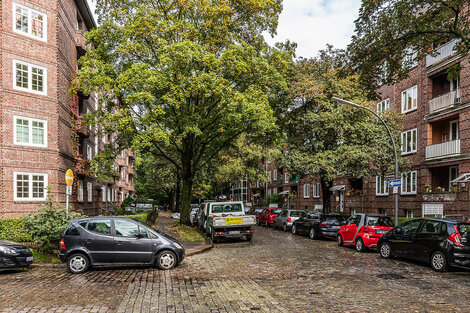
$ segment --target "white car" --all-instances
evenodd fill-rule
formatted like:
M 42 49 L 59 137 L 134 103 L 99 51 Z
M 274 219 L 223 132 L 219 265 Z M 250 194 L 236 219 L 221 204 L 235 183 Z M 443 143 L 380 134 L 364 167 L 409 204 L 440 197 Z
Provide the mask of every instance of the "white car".
M 197 213 L 199 209 L 199 207 L 193 207 L 191 208 L 190 217 L 190 221 L 191 225 L 195 225 L 197 222 L 197 218 L 196 220 Z

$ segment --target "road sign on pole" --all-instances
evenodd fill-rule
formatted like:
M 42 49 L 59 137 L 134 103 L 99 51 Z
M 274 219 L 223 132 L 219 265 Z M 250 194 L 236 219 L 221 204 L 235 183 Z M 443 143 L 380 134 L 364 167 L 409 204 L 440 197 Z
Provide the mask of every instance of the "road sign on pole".
M 389 187 L 400 187 L 401 185 L 401 179 L 397 179 L 395 180 L 390 180 L 389 183 Z
M 66 191 L 66 216 L 68 220 L 68 213 L 69 199 L 69 195 L 73 194 L 72 193 L 72 186 L 74 177 L 73 173 L 71 169 L 68 169 L 66 172 L 65 178 L 67 186 Z

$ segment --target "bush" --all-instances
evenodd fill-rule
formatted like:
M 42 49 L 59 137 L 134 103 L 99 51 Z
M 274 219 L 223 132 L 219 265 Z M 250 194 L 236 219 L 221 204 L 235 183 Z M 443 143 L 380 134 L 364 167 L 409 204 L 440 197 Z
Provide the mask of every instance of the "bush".
M 24 218 L 6 218 L 4 219 L 0 219 L 0 238 L 18 242 L 25 242 L 32 241 L 31 234 L 25 231 L 25 227 L 26 221 Z

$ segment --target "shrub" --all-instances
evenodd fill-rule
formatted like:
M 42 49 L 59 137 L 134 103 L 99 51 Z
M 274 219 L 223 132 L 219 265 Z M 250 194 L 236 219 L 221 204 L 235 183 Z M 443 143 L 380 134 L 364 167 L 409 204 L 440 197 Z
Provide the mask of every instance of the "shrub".
M 31 234 L 25 231 L 25 226 L 26 220 L 23 218 L 6 218 L 4 219 L 0 219 L 0 238 L 18 242 L 23 242 L 32 241 Z

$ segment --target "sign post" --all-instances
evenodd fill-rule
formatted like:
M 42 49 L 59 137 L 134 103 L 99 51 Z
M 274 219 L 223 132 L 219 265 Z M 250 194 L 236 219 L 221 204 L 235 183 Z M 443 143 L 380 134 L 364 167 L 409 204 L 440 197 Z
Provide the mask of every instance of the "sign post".
M 72 186 L 74 177 L 73 173 L 71 169 L 68 169 L 66 172 L 65 178 L 67 186 L 66 193 L 66 216 L 68 220 L 68 215 L 69 209 L 68 211 L 69 201 L 69 195 L 73 194 L 72 193 Z

